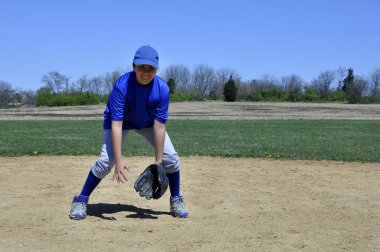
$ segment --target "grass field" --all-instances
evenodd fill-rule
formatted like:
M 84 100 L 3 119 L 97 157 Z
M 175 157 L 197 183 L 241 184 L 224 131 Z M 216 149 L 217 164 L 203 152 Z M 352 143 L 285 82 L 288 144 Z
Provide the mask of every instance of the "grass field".
M 172 141 L 181 156 L 192 156 L 196 155 L 205 156 L 238 157 L 259 157 L 283 159 L 301 159 L 380 162 L 380 121 L 366 120 L 299 120 L 211 121 L 187 120 L 172 120 L 166 125 Z M 102 139 L 102 121 L 85 121 L 77 120 L 61 121 L 0 121 L 0 156 L 42 155 L 99 155 Z M 136 134 L 130 134 L 124 146 L 124 155 L 129 156 L 153 155 L 151 148 Z

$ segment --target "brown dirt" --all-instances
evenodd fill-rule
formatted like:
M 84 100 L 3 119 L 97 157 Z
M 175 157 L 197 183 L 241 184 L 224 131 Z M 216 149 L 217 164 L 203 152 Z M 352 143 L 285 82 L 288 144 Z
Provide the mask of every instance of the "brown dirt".
M 130 180 L 124 184 L 119 184 L 106 177 L 94 192 L 89 205 L 89 217 L 83 221 L 70 220 L 68 214 L 72 196 L 80 190 L 95 156 L 68 157 L 58 157 L 36 156 L 37 157 L 0 158 L 1 167 L 0 180 L 0 251 L 7 251 L 380 251 L 380 164 L 316 161 L 286 161 L 243 158 L 236 159 L 203 157 L 192 157 L 182 158 L 182 190 L 190 215 L 188 219 L 177 219 L 168 214 L 168 193 L 160 200 L 150 201 L 140 198 L 133 188 L 133 183 L 146 164 L 152 161 L 150 157 L 135 157 L 126 159 L 133 169 L 129 176 Z
M 148 201 L 139 197 L 133 188 L 133 183 L 144 167 L 153 160 L 148 157 L 135 157 L 126 159 L 134 170 L 129 176 L 129 182 L 120 185 L 106 177 L 94 192 L 89 205 L 89 217 L 83 221 L 70 221 L 68 214 L 72 196 L 80 191 L 92 163 L 97 158 L 93 156 L 36 156 L 32 157 L 0 157 L 0 251 L 380 251 L 380 163 L 335 162 L 325 161 L 296 161 L 243 158 L 236 159 L 230 158 L 190 157 L 182 158 L 182 192 L 191 216 L 187 219 L 176 219 L 169 215 L 168 193 L 158 201 Z M 171 118 L 190 119 L 360 119 L 380 120 L 380 105 L 263 103 L 186 102 L 170 104 Z M 24 108 L 0 110 L 0 120 L 79 119 L 101 119 L 105 105 L 95 106 L 60 108 Z
M 207 102 L 181 102 L 171 103 L 169 109 L 170 119 L 189 119 L 212 120 L 218 119 L 229 120 L 234 120 L 241 119 L 245 120 L 264 119 L 352 119 L 380 120 L 380 104 L 358 105 L 328 103 L 324 104 L 304 103 L 274 103 L 252 102 L 236 102 L 230 103 L 217 101 Z M 4 109 L 0 110 L 0 120 L 16 120 L 20 119 L 24 120 L 33 119 L 33 120 L 46 119 L 102 119 L 105 105 L 94 105 L 92 106 L 54 107 L 53 108 L 43 107 L 18 108 L 14 109 Z

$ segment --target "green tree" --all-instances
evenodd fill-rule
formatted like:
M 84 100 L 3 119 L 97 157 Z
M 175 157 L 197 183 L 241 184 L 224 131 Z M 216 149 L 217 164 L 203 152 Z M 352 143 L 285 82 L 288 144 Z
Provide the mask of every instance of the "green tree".
M 43 88 L 38 89 L 36 93 L 35 102 L 37 106 L 40 106 L 47 105 L 49 99 L 52 93 L 52 90 L 50 88 L 46 87 L 41 87 Z
M 353 84 L 355 77 L 353 73 L 353 69 L 351 68 L 348 69 L 348 74 L 344 80 L 343 79 L 342 92 L 343 90 L 346 94 L 347 93 L 349 89 Z
M 168 84 L 170 92 L 170 94 L 174 94 L 175 92 L 176 87 L 176 83 L 175 83 L 174 79 L 170 78 L 167 84 Z
M 228 102 L 232 102 L 236 101 L 237 93 L 237 87 L 235 82 L 232 78 L 232 75 L 231 75 L 227 83 L 225 84 L 224 89 L 223 96 L 224 94 L 224 100 Z
M 301 99 L 304 101 L 309 102 L 319 102 L 321 97 L 319 93 L 314 87 L 310 86 L 309 87 L 305 87 L 305 91 L 304 94 L 301 95 Z
M 349 103 L 352 104 L 358 103 L 362 101 L 363 93 L 367 85 L 367 81 L 360 77 L 356 78 L 355 77 L 353 73 L 353 69 L 351 67 L 348 71 L 348 73 L 347 77 L 343 80 L 343 84 L 342 89 L 344 91 L 345 95 L 346 98 Z

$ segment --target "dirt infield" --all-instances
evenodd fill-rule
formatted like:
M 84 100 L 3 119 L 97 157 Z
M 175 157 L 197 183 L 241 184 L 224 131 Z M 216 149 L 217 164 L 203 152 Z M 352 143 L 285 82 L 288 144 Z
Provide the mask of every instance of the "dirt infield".
M 120 185 L 106 177 L 92 195 L 88 210 L 88 219 L 81 221 L 69 220 L 68 213 L 73 195 L 79 193 L 95 156 L 35 156 L 31 157 L 0 157 L 0 251 L 247 251 L 380 251 L 380 163 L 366 163 L 318 161 L 295 161 L 243 158 L 182 157 L 182 192 L 191 216 L 187 219 L 176 219 L 169 215 L 169 193 L 157 201 L 148 201 L 139 197 L 133 188 L 133 183 L 143 168 L 153 160 L 148 157 L 135 157 L 126 159 L 134 170 L 129 176 L 129 182 Z M 357 119 L 380 120 L 380 105 L 261 103 L 186 102 L 170 104 L 171 119 L 208 119 Z M 101 119 L 105 105 L 94 106 L 59 108 L 24 108 L 0 110 L 0 120 L 83 119 Z
M 315 161 L 285 161 L 241 158 L 237 159 L 198 157 L 182 158 L 182 191 L 191 216 L 187 219 L 176 219 L 168 214 L 168 194 L 158 201 L 148 201 L 139 197 L 133 188 L 133 182 L 146 164 L 152 161 L 150 157 L 135 157 L 127 159 L 133 169 L 129 182 L 120 185 L 106 177 L 94 192 L 88 208 L 89 217 L 82 221 L 69 220 L 68 214 L 72 196 L 80 190 L 95 157 L 54 157 L 36 157 L 0 158 L 1 167 L 0 180 L 0 251 L 380 251 L 380 164 Z

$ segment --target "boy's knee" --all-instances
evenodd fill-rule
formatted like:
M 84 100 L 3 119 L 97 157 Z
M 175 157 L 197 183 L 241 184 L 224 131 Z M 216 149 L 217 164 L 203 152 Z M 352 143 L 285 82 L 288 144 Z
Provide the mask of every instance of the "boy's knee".
M 114 162 L 107 160 L 98 159 L 92 166 L 92 168 L 91 168 L 93 173 L 97 178 L 102 179 L 108 175 L 111 171 L 114 165 Z
M 164 152 L 163 157 L 163 166 L 165 170 L 166 173 L 173 173 L 177 172 L 180 168 L 180 160 L 177 153 L 169 154 L 165 154 Z

